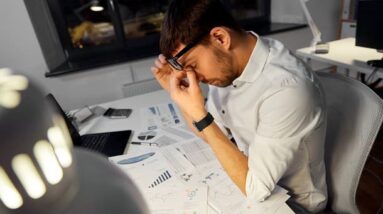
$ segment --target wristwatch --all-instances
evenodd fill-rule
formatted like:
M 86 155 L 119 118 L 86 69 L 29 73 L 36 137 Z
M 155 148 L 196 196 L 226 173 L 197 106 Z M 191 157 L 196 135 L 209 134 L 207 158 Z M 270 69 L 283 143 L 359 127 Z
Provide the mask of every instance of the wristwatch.
M 197 122 L 193 121 L 193 124 L 196 129 L 200 132 L 203 130 L 213 122 L 214 120 L 213 116 L 208 112 L 206 116 L 204 118 Z

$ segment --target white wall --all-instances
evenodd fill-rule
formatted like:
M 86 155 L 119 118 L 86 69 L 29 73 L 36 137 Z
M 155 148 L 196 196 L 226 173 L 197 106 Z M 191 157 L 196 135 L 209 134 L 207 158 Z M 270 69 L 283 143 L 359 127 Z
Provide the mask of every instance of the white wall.
M 340 25 L 341 0 L 309 0 L 307 3 L 308 8 L 317 26 L 322 33 L 322 41 L 327 42 L 336 39 L 338 35 L 339 23 Z M 275 22 L 291 22 L 291 20 L 298 22 L 306 22 L 300 5 L 299 0 L 272 0 L 272 4 L 271 6 L 272 12 L 271 19 Z M 295 50 L 309 45 L 312 38 L 312 34 L 309 28 L 304 29 L 285 33 L 276 34 L 269 37 L 271 37 L 283 41 L 290 49 Z
M 122 93 L 121 88 L 124 83 L 152 78 L 150 68 L 154 58 L 149 58 L 133 62 L 100 68 L 78 73 L 49 78 L 45 78 L 44 74 L 48 70 L 46 65 L 30 20 L 24 4 L 23 0 L 0 0 L 0 67 L 10 67 L 26 74 L 33 80 L 42 86 L 45 90 L 53 93 L 66 110 L 80 107 L 84 105 L 90 105 L 122 98 Z M 338 27 L 340 0 L 312 0 L 309 4 L 313 17 L 323 35 L 322 37 L 324 41 L 329 41 L 336 38 Z M 312 37 L 311 33 L 308 28 L 272 35 L 270 37 L 278 39 L 285 43 L 287 47 L 294 50 L 308 45 Z M 276 20 L 286 17 L 302 19 L 302 13 L 296 16 L 293 15 L 299 11 L 297 0 L 272 0 L 273 16 Z
M 305 23 L 305 20 L 303 12 L 300 6 L 299 0 L 272 0 L 271 5 L 271 12 L 272 10 L 271 19 L 272 22 L 289 23 Z

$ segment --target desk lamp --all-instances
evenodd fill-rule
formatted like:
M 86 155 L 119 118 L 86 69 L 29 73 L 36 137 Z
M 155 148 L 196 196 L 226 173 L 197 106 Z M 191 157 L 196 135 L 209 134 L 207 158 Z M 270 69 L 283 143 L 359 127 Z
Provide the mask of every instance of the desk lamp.
M 313 20 L 311 15 L 306 5 L 307 2 L 311 0 L 299 0 L 304 13 L 306 19 L 311 31 L 313 35 L 313 38 L 310 44 L 310 47 L 315 47 L 315 53 L 328 53 L 329 49 L 329 45 L 327 43 L 323 43 L 321 39 L 321 33 Z
M 129 178 L 121 171 L 102 156 L 89 151 L 72 148 L 72 142 L 64 121 L 48 104 L 40 90 L 25 77 L 21 75 L 16 75 L 9 69 L 0 69 L 0 207 L 0 213 L 10 214 L 15 213 L 37 213 L 41 214 L 50 213 L 92 213 L 96 214 L 117 213 L 149 213 L 140 192 Z

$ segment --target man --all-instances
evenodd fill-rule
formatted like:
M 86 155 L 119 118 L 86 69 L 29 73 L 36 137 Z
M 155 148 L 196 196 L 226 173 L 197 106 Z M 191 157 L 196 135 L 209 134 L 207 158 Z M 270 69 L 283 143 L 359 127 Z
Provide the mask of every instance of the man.
M 262 38 L 252 32 L 246 32 L 240 28 L 219 0 L 175 0 L 170 4 L 164 20 L 161 34 L 160 47 L 163 54 L 159 56 L 152 68 L 154 76 L 179 107 L 188 123 L 195 133 L 208 143 L 223 167 L 232 180 L 247 197 L 259 201 L 266 200 L 277 184 L 291 191 L 293 200 L 311 212 L 317 212 L 325 208 L 327 200 L 325 172 L 323 157 L 326 117 L 321 88 L 314 74 L 308 71 L 303 63 L 294 56 L 278 41 Z M 209 83 L 208 101 L 205 108 L 203 96 L 198 82 Z M 230 141 L 230 135 L 234 138 L 237 146 Z

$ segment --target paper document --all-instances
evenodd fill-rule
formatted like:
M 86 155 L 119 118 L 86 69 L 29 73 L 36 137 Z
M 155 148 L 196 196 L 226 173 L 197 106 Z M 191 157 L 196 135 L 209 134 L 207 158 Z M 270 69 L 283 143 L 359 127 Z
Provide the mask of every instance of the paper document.
M 174 170 L 176 174 L 179 174 L 183 172 L 192 170 L 195 168 L 191 163 L 191 162 L 187 160 L 187 159 L 182 153 L 178 152 L 176 148 L 172 146 L 168 146 L 166 147 L 160 149 L 160 150 L 165 160 L 166 159 L 167 160 L 169 164 Z
M 132 141 L 135 142 L 140 142 L 143 144 L 149 144 L 151 143 L 159 147 L 162 147 L 177 143 L 188 141 L 195 139 L 199 139 L 194 133 L 181 127 L 175 126 L 173 127 L 167 127 L 158 129 L 151 131 L 145 131 L 139 132 L 134 136 L 133 137 Z
M 207 185 L 209 189 L 208 194 L 208 203 L 213 209 L 219 213 L 237 213 L 239 209 L 244 206 L 246 199 L 245 197 L 235 184 L 233 183 L 226 173 L 221 167 L 218 161 L 213 161 L 209 163 L 197 168 L 193 171 L 183 172 L 179 178 L 184 184 L 189 185 Z
M 283 204 L 281 207 L 276 210 L 274 214 L 295 214 L 295 213 L 287 204 Z
M 182 163 L 175 163 L 174 166 L 168 162 L 164 156 L 160 152 L 156 151 L 154 155 L 142 161 L 131 164 L 119 164 L 117 163 L 129 157 L 125 155 L 110 157 L 109 159 L 131 177 L 141 191 L 144 192 L 148 189 L 156 188 L 162 186 L 177 186 L 182 185 L 178 179 L 176 179 L 176 172 L 182 167 Z M 187 166 L 184 167 L 187 168 Z
M 160 147 L 166 146 L 179 142 L 175 139 L 170 137 L 171 136 L 164 135 L 160 135 L 156 141 L 153 141 Z
M 290 197 L 287 193 L 288 191 L 278 186 L 276 186 L 272 194 L 265 201 L 261 202 L 254 202 L 249 199 L 246 199 L 246 203 L 244 205 L 241 209 L 246 213 L 274 213 L 283 205 L 285 205 L 285 203 Z
M 158 137 L 155 138 L 153 142 L 157 144 L 160 147 L 167 146 L 172 144 L 177 143 L 177 144 L 185 141 L 193 139 L 197 139 L 197 137 L 193 132 L 189 131 L 186 130 L 180 127 L 175 126 L 173 127 L 167 127 L 156 130 Z
M 271 196 L 263 202 L 259 203 L 246 197 L 228 175 L 219 163 L 209 145 L 191 133 L 188 129 L 179 127 L 172 126 L 158 129 L 154 131 L 145 131 L 138 134 L 143 137 L 139 145 L 130 145 L 127 155 L 124 155 L 108 158 L 113 162 L 132 178 L 144 196 L 146 201 L 149 205 L 151 213 L 162 214 L 170 214 L 183 213 L 187 214 L 210 213 L 226 213 L 230 214 L 243 213 L 260 213 L 269 214 L 278 212 L 278 210 L 286 210 L 286 207 L 281 208 L 289 197 L 286 190 L 277 186 Z M 149 146 L 148 142 L 156 143 L 156 146 Z
M 175 145 L 178 151 L 185 155 L 186 158 L 196 167 L 207 163 L 216 160 L 216 158 L 213 152 L 208 144 L 202 140 L 198 138 L 197 139 L 176 144 Z
M 196 168 L 195 171 L 184 172 L 178 177 L 184 184 L 191 185 L 205 184 L 209 187 L 208 196 L 208 205 L 211 207 L 210 212 L 235 214 L 236 213 L 263 213 L 267 214 L 276 212 L 285 202 L 289 197 L 286 193 L 288 192 L 282 188 L 277 187 L 271 196 L 266 200 L 264 202 L 258 203 L 246 198 L 244 194 L 240 190 L 234 183 L 223 169 L 218 161 L 215 160 L 208 163 L 209 164 L 202 165 Z
M 165 103 L 167 104 L 162 104 L 154 106 L 145 107 L 140 110 L 140 114 L 142 119 L 143 125 L 142 129 L 145 130 L 155 130 L 161 128 L 168 127 L 176 125 L 182 125 L 183 123 L 181 115 L 176 107 L 173 103 Z
M 203 214 L 207 213 L 207 195 L 208 191 L 207 186 L 191 186 L 189 187 L 185 187 L 161 188 L 150 190 L 143 194 L 146 199 L 147 199 L 147 203 L 152 214 L 157 214 L 195 214 Z
M 181 183 L 179 176 L 186 171 L 194 171 L 194 167 L 186 158 L 182 153 L 178 152 L 174 146 L 167 146 L 148 153 L 149 155 L 142 155 L 133 154 L 110 157 L 109 159 L 129 175 L 136 184 L 142 193 L 152 213 L 161 214 L 176 214 L 180 213 L 191 214 L 203 214 L 207 213 L 208 190 L 206 185 L 196 185 L 188 186 Z M 118 164 L 121 163 L 128 163 L 127 158 L 145 157 L 145 159 L 129 164 Z
M 183 140 L 187 140 L 192 139 L 197 137 L 191 132 L 186 130 L 179 127 L 166 127 L 162 129 L 164 130 L 164 131 L 171 134 L 171 135 L 175 136 L 180 139 Z

